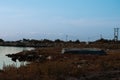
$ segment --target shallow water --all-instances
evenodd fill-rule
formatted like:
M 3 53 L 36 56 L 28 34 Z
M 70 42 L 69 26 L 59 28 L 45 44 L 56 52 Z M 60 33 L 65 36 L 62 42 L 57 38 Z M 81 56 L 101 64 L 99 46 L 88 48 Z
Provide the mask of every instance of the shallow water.
M 11 60 L 11 58 L 8 58 L 7 56 L 5 56 L 6 54 L 13 54 L 13 53 L 17 53 L 23 51 L 23 50 L 31 50 L 35 48 L 29 48 L 29 47 L 5 47 L 5 46 L 0 46 L 0 69 L 2 69 L 4 65 L 15 65 L 16 66 L 19 67 L 21 64 L 23 64 L 23 62 L 19 62 L 18 60 L 17 62 L 14 62 Z M 25 62 L 24 63 L 25 63 Z

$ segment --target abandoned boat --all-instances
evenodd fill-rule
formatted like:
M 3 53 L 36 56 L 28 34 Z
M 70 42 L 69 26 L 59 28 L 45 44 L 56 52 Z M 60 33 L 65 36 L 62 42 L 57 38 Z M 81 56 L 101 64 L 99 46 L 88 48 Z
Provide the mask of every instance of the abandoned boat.
M 105 55 L 107 53 L 103 50 L 94 48 L 81 48 L 83 49 L 75 48 L 63 48 L 62 50 L 62 54 L 92 54 Z

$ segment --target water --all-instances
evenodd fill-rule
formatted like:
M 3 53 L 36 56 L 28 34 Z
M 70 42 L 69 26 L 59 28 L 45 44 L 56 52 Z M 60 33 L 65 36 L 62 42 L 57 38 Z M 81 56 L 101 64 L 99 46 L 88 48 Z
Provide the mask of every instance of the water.
M 31 50 L 35 48 L 22 47 L 10 47 L 0 46 L 0 69 L 4 68 L 3 67 L 3 65 L 13 65 L 13 64 L 17 66 L 18 68 L 21 64 L 21 62 L 17 61 L 18 62 L 13 62 L 10 57 L 9 59 L 8 57 L 4 55 L 9 54 L 11 54 L 20 52 L 24 50 Z

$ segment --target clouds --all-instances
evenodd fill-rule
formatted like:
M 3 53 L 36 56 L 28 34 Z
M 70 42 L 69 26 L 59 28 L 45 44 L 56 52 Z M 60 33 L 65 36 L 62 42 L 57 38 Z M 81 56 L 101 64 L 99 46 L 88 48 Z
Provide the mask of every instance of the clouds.
M 107 36 L 112 36 L 112 32 L 111 32 L 114 26 L 115 28 L 120 22 L 120 18 L 119 1 L 115 0 L 105 1 L 104 0 L 98 1 L 90 0 L 92 1 L 84 0 L 74 0 L 76 1 L 70 0 L 62 0 L 58 1 L 54 0 L 51 1 L 47 0 L 34 0 L 36 1 L 30 0 L 18 0 L 20 1 L 12 0 L 3 0 L 5 1 L 0 1 L 0 31 L 1 37 L 12 39 L 16 39 L 24 37 L 32 38 L 36 38 L 39 39 L 41 35 L 43 35 L 43 39 L 45 35 L 46 37 L 45 38 L 58 38 L 58 36 L 57 35 L 63 39 L 64 35 L 66 35 L 77 36 L 73 38 L 79 37 L 80 39 L 87 38 L 90 36 L 95 36 L 101 34 L 103 34 Z M 106 35 L 109 33 L 111 35 Z M 63 35 L 58 35 L 60 34 L 62 34 Z
M 106 37 L 111 36 L 112 38 L 112 29 L 117 26 L 115 25 L 120 23 L 120 22 L 119 18 L 101 18 L 86 18 L 74 19 L 65 17 L 57 16 L 49 16 L 49 18 L 43 18 L 37 17 L 39 18 L 34 18 L 34 19 L 30 17 L 23 19 L 25 18 L 18 19 L 15 23 L 12 19 L 12 23 L 10 20 L 10 23 L 8 22 L 5 24 L 2 25 L 6 27 L 0 27 L 1 29 L 1 37 L 6 39 L 9 40 L 15 39 L 30 38 L 39 39 L 43 38 L 54 39 L 59 38 L 64 40 L 65 39 L 65 35 L 69 35 L 69 39 L 76 39 L 87 40 L 88 38 L 89 37 L 93 39 L 94 40 L 98 38 L 100 34 L 104 34 L 102 35 Z M 93 37 L 93 36 L 97 36 L 98 37 Z M 3 32 L 6 31 L 7 33 Z M 19 23 L 18 21 L 19 19 Z
M 70 26 L 79 27 L 93 27 L 91 26 L 95 27 L 93 26 L 98 27 L 103 27 L 107 26 L 105 27 L 110 26 L 108 27 L 112 26 L 116 26 L 115 25 L 120 23 L 120 18 L 87 18 L 73 19 L 61 17 L 52 17 L 48 19 L 44 21 L 43 20 L 43 24 L 47 23 L 49 25 L 59 25 L 57 26 L 61 25 L 65 25 L 66 27 L 66 25 Z

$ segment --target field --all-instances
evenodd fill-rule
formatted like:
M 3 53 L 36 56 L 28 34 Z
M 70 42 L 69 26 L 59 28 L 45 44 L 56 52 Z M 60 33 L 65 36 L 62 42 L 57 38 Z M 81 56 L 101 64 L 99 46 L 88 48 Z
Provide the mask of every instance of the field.
M 27 60 L 31 62 L 31 63 L 24 66 L 25 65 L 20 65 L 22 66 L 18 68 L 14 65 L 5 66 L 4 65 L 3 70 L 0 71 L 0 80 L 120 80 L 120 49 L 107 49 L 103 47 L 104 50 L 106 51 L 107 55 L 91 55 L 73 54 L 61 54 L 61 51 L 63 47 L 49 47 L 45 48 L 36 48 L 35 50 L 29 51 L 24 51 L 16 54 L 22 55 L 36 54 L 41 56 L 45 56 L 43 58 L 39 60 L 37 59 Z M 74 46 L 71 47 L 78 47 L 78 45 Z M 68 46 L 70 46 L 69 44 Z

